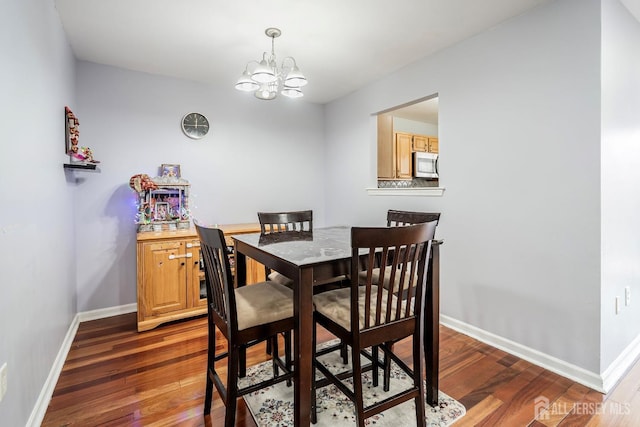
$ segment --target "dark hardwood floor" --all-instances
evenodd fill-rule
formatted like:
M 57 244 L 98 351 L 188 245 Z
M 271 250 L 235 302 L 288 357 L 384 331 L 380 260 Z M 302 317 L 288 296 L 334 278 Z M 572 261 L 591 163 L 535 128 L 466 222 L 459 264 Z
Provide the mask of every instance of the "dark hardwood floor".
M 136 332 L 136 314 L 132 313 L 99 320 L 81 323 L 41 426 L 218 426 L 223 424 L 224 407 L 215 392 L 211 416 L 206 418 L 202 416 L 204 395 L 207 346 L 206 317 L 168 324 L 143 333 Z M 450 329 L 441 326 L 440 375 L 440 389 L 463 403 L 468 412 L 455 426 L 640 426 L 640 362 L 636 364 L 610 394 L 604 395 Z M 536 420 L 534 415 L 535 399 L 541 396 L 549 400 L 550 416 Z M 241 398 L 238 403 L 237 426 L 256 426 Z M 248 352 L 248 365 L 266 360 L 264 346 L 256 346 Z M 395 348 L 408 360 L 410 353 L 410 342 L 402 342 Z M 319 340 L 330 338 L 319 334 Z

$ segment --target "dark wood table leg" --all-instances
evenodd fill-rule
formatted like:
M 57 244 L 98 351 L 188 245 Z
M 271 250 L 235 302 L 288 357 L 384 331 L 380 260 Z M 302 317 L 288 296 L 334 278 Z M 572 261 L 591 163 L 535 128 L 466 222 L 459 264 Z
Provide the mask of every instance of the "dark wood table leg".
M 312 348 L 313 320 L 312 292 L 313 284 L 313 268 L 301 268 L 298 279 L 294 287 L 294 312 L 297 322 L 297 327 L 294 332 L 295 354 L 295 366 L 294 423 L 296 427 L 310 425 L 311 400 L 312 360 L 314 349 Z
M 439 373 L 439 278 L 440 274 L 439 267 L 439 247 L 442 241 L 434 241 L 432 248 L 432 256 L 430 260 L 430 265 L 427 282 L 427 286 L 425 314 L 424 344 L 426 379 L 426 400 L 429 405 L 434 406 L 438 405 Z
M 236 288 L 246 285 L 246 256 L 234 249 L 235 266 L 235 270 L 234 283 Z M 246 375 L 246 348 L 241 348 L 239 352 L 239 370 L 238 374 L 240 378 L 244 378 Z

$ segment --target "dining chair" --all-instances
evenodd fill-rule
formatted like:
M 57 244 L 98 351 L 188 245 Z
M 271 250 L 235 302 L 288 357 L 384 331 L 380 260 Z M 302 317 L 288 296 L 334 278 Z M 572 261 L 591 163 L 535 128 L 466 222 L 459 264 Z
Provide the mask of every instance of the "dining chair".
M 394 210 L 390 209 L 387 213 L 387 226 L 389 227 L 404 226 L 435 221 L 436 227 L 439 221 L 440 217 L 440 212 L 422 212 L 410 211 Z M 377 284 L 379 283 L 380 268 L 375 268 L 372 273 L 374 283 Z M 390 288 L 390 278 L 387 274 L 386 278 L 383 282 L 383 286 L 388 289 Z M 392 289 L 398 289 L 400 276 L 396 276 L 394 279 L 394 285 Z M 366 271 L 359 270 L 359 276 L 361 281 L 364 283 Z
M 339 373 L 333 372 L 322 363 L 321 356 L 341 349 L 341 343 L 315 352 L 313 366 L 325 376 L 321 379 L 313 378 L 312 422 L 317 422 L 317 389 L 332 384 L 355 403 L 358 426 L 364 427 L 365 419 L 411 399 L 415 400 L 417 426 L 425 426 L 425 392 L 423 378 L 424 350 L 421 337 L 424 325 L 425 292 L 429 255 L 436 228 L 435 221 L 403 227 L 385 227 L 381 228 L 353 227 L 351 231 L 351 267 L 354 271 L 364 262 L 366 266 L 366 280 L 362 285 L 357 276 L 352 276 L 350 287 L 330 291 L 314 295 L 313 300 L 315 306 L 313 343 L 316 344 L 316 330 L 320 326 L 327 330 L 351 348 L 351 370 Z M 385 368 L 378 356 L 379 349 L 412 379 L 412 386 L 365 408 L 363 400 L 363 372 L 371 370 L 373 387 L 378 387 L 378 368 Z M 401 292 L 405 284 L 409 287 L 406 300 L 399 298 L 392 292 L 373 283 L 373 272 L 378 260 L 384 260 L 380 272 L 381 279 L 388 275 L 393 280 L 396 276 L 400 276 Z M 393 343 L 408 337 L 413 337 L 412 369 L 393 352 Z M 353 388 L 345 384 L 343 380 L 349 377 L 353 379 Z M 361 355 L 371 362 L 362 366 Z M 414 279 L 405 281 L 405 276 Z M 388 383 L 383 388 L 389 390 Z
M 293 294 L 291 289 L 270 281 L 234 288 L 229 260 L 223 230 L 211 228 L 196 223 L 195 225 L 201 244 L 207 294 L 208 320 L 208 352 L 204 415 L 210 414 L 212 402 L 214 384 L 226 407 L 225 420 L 225 427 L 234 427 L 237 399 L 241 396 L 283 381 L 290 385 L 293 376 L 290 345 L 291 341 L 291 332 L 295 325 L 293 310 Z M 264 341 L 271 342 L 273 377 L 252 385 L 240 387 L 238 382 L 244 351 L 248 347 Z M 227 352 L 216 354 L 216 327 L 227 340 Z M 227 377 L 226 386 L 223 382 L 216 367 L 216 363 L 223 358 L 227 359 L 226 373 Z M 277 337 L 279 333 L 285 333 L 285 361 L 279 357 Z
M 387 213 L 387 226 L 397 226 L 410 225 L 427 222 L 436 221 L 436 226 L 440 217 L 440 212 L 420 212 L 410 211 L 394 210 L 390 209 Z
M 313 227 L 313 214 L 312 210 L 306 210 L 302 211 L 274 212 L 257 212 L 262 235 L 274 233 L 293 231 L 312 231 Z M 276 271 L 273 271 L 265 266 L 265 271 L 267 279 L 289 287 L 293 286 L 293 280 Z
M 258 217 L 261 229 L 261 235 L 267 235 L 285 232 L 290 236 L 296 232 L 300 232 L 306 236 L 313 231 L 313 214 L 312 210 L 305 210 L 303 211 L 267 212 L 258 212 Z M 321 292 L 328 289 L 333 289 L 341 284 L 347 277 L 343 275 L 332 278 L 324 283 L 319 283 L 314 286 L 314 293 Z M 265 267 L 267 280 L 272 280 L 289 287 L 293 286 L 293 280 L 277 272 Z
M 438 225 L 441 213 L 437 212 L 428 212 L 410 211 L 389 209 L 387 212 L 387 227 L 394 227 L 410 225 L 435 221 L 436 226 Z M 382 283 L 386 289 L 391 289 L 398 296 L 400 276 L 395 276 L 393 280 L 387 274 Z M 390 360 L 386 356 L 384 361 L 385 383 L 385 390 L 388 384 L 390 373 Z M 378 267 L 373 269 L 372 274 L 372 279 L 374 284 L 379 284 L 380 268 Z M 360 271 L 359 276 L 361 283 L 366 282 L 366 271 Z M 405 289 L 404 294 L 400 296 L 406 299 L 406 282 L 403 288 Z M 431 267 L 428 274 L 433 274 Z M 429 266 L 431 266 L 431 256 L 429 259 Z M 440 241 L 433 244 L 440 244 L 443 242 Z M 393 282 L 393 287 L 389 284 Z M 409 280 L 408 276 L 405 280 Z
M 276 233 L 288 233 L 289 237 L 295 232 L 306 233 L 313 231 L 313 210 L 303 210 L 301 211 L 261 212 L 257 213 L 262 235 L 270 235 Z M 276 271 L 273 271 L 265 266 L 266 279 L 291 288 L 293 287 L 293 280 Z M 327 283 L 319 284 L 314 286 L 314 293 L 322 292 L 329 289 L 334 289 L 341 286 L 346 276 L 339 276 L 332 279 Z M 346 347 L 344 347 L 343 360 L 347 363 Z M 265 351 L 270 354 L 271 350 L 269 342 Z

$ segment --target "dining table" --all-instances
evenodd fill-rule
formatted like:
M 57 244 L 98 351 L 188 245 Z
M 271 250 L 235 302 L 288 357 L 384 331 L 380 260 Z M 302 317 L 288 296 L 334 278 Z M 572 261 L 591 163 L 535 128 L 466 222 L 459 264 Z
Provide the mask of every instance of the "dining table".
M 351 245 L 351 226 L 334 226 L 333 227 L 315 228 L 310 231 L 295 231 L 264 234 L 254 233 L 233 236 L 235 248 L 235 286 L 242 286 L 246 285 L 246 257 L 251 258 L 293 280 L 294 310 L 296 325 L 294 332 L 294 426 L 309 426 L 312 402 L 313 336 L 313 287 L 334 281 L 339 276 L 350 276 L 352 250 Z M 423 343 L 425 356 L 426 386 L 426 400 L 432 407 L 438 404 L 439 334 L 439 241 L 433 241 L 427 280 Z

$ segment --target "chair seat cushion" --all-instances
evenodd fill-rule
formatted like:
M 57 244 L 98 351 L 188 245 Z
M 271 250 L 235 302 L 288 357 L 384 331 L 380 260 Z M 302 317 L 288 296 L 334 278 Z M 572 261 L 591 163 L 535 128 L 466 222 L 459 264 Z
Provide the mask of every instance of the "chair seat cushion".
M 271 281 L 267 281 L 240 287 L 235 289 L 235 293 L 238 323 L 238 329 L 243 330 L 251 327 L 276 321 L 288 318 L 293 316 L 293 294 L 292 290 L 284 286 Z
M 372 268 L 372 284 L 379 285 L 380 279 L 380 268 Z M 391 291 L 395 294 L 397 294 L 399 287 L 401 274 L 397 271 L 394 280 L 394 285 Z M 388 267 L 385 271 L 385 276 L 383 286 L 386 290 L 390 289 L 390 271 Z M 409 286 L 409 278 L 412 276 L 409 274 L 411 266 L 407 264 L 407 272 L 405 275 L 405 281 L 403 286 L 403 290 L 407 290 Z M 359 279 L 359 284 L 363 286 L 366 282 L 367 276 L 367 271 L 360 271 L 358 275 Z M 417 274 L 413 276 L 415 281 Z
M 317 294 L 313 298 L 315 310 L 342 326 L 347 330 L 351 330 L 351 288 L 342 288 Z M 359 294 L 359 328 L 361 331 L 364 327 L 364 308 L 366 287 L 361 286 L 358 288 Z M 383 289 L 381 313 L 381 323 L 385 323 L 386 313 L 386 307 L 389 295 L 392 299 L 392 305 L 394 310 L 397 302 L 396 296 Z M 372 308 L 375 307 L 375 303 L 377 296 L 378 286 L 371 286 L 371 294 Z M 370 326 L 375 325 L 375 312 L 370 313 Z M 395 309 L 390 320 L 395 320 Z M 402 303 L 403 308 L 407 303 Z
M 293 285 L 293 280 L 285 276 L 278 272 L 274 271 L 272 271 L 268 276 L 269 280 L 279 284 L 282 285 L 290 287 Z

